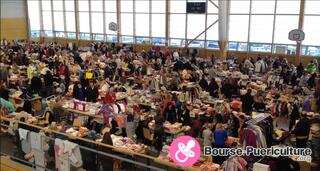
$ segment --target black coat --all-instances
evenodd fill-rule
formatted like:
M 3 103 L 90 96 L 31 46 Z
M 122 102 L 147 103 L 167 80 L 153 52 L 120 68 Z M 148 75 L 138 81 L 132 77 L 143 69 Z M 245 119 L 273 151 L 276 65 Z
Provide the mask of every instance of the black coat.
M 40 78 L 36 76 L 34 76 L 33 78 L 32 76 L 31 83 L 31 89 L 36 92 L 39 92 L 41 90 L 42 86 L 42 82 Z
M 90 87 L 86 89 L 86 97 L 88 102 L 96 102 L 99 95 L 99 92 L 97 87 L 92 88 Z

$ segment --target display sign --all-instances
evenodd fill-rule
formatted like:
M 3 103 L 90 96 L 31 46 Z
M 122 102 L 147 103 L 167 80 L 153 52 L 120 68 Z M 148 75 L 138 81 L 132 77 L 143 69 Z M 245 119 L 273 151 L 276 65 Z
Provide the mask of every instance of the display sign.
M 291 30 L 289 33 L 289 40 L 296 41 L 303 41 L 305 38 L 305 34 L 302 30 L 298 29 L 293 29 L 295 30 Z
M 206 13 L 206 2 L 187 2 L 187 11 L 185 12 L 190 13 L 202 14 Z

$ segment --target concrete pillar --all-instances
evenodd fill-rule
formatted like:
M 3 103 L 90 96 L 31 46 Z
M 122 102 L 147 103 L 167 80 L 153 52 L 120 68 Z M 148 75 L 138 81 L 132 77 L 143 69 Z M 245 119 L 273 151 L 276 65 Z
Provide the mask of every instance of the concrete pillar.
M 219 19 L 219 40 L 220 54 L 220 58 L 225 59 L 226 59 L 227 55 L 228 34 L 229 16 L 229 0 L 219 0 L 219 15 L 218 13 Z

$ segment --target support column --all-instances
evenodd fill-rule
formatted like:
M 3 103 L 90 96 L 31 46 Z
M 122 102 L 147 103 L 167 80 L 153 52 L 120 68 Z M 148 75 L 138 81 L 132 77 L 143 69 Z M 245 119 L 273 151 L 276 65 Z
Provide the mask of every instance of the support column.
M 305 0 L 300 0 L 300 6 L 299 21 L 298 29 L 303 30 L 304 21 L 305 5 Z M 295 64 L 298 65 L 301 61 L 301 51 L 302 45 L 301 41 L 298 41 L 296 45 L 296 51 Z
M 118 45 L 121 41 L 120 40 L 121 26 L 121 14 L 120 16 L 121 5 L 120 7 L 121 3 L 120 0 L 116 0 L 117 12 L 116 10 L 117 14 L 117 39 Z
M 220 58 L 225 59 L 226 59 L 227 55 L 228 33 L 228 29 L 229 17 L 228 13 L 229 9 L 229 1 L 225 0 L 219 0 L 219 37 L 219 38 Z
M 170 19 L 169 12 L 170 8 L 170 4 L 169 0 L 166 0 L 166 4 L 165 19 L 165 46 L 168 47 L 169 45 L 169 35 Z

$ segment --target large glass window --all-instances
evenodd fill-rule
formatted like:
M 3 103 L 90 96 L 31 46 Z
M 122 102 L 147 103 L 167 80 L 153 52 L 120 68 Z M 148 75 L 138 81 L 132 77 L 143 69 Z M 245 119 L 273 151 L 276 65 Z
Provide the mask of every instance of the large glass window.
M 102 12 L 103 10 L 103 0 L 92 0 L 90 1 L 91 5 L 91 11 L 93 11 Z
M 74 11 L 75 10 L 74 7 L 74 2 L 75 4 L 74 0 L 67 0 L 63 1 L 65 2 L 65 10 L 68 11 Z
M 166 9 L 166 1 L 164 0 L 151 0 L 151 3 L 152 7 L 151 5 L 152 11 L 150 12 L 155 13 L 165 13 Z
M 117 17 L 116 13 L 105 13 L 106 25 L 106 33 L 109 34 L 114 34 L 117 32 L 110 30 L 109 29 L 109 24 L 112 22 L 117 23 Z
M 272 42 L 273 24 L 274 15 L 254 15 L 252 16 L 251 17 L 250 36 L 250 40 L 248 41 L 253 42 L 270 43 Z
M 79 0 L 78 3 L 78 7 L 79 11 L 89 11 L 89 1 L 87 0 Z
M 64 16 L 63 12 L 56 12 L 55 10 L 54 15 L 54 30 L 57 31 L 64 31 Z
M 299 28 L 298 27 L 298 22 L 299 18 L 296 14 L 296 16 L 278 15 L 276 17 L 275 24 L 274 43 L 287 44 L 293 44 L 297 43 L 288 39 L 288 35 L 291 30 Z
M 170 19 L 170 37 L 173 38 L 185 38 L 185 34 L 186 20 L 186 15 L 184 14 L 171 14 Z
M 320 15 L 318 16 L 305 16 L 304 19 L 304 23 L 305 41 L 304 39 L 303 44 L 308 45 L 320 45 Z
M 148 36 L 149 38 L 149 14 L 136 14 L 136 21 L 135 19 L 136 23 L 135 25 L 136 29 L 136 36 Z
M 150 5 L 150 1 L 148 0 L 135 0 L 135 12 L 140 13 L 149 13 Z
M 249 21 L 249 15 L 230 15 L 229 20 L 229 41 L 233 41 L 246 42 L 248 41 L 248 37 Z
M 151 27 L 152 31 L 151 36 L 154 37 L 165 37 L 165 14 L 152 14 L 152 24 L 151 22 L 152 29 Z
M 105 0 L 105 11 L 108 12 L 117 12 L 116 0 Z
M 63 0 L 53 0 L 53 10 L 58 11 L 63 11 Z
M 90 33 L 90 29 L 89 18 L 89 13 L 87 12 L 79 12 L 79 23 L 80 29 L 79 27 L 80 32 L 83 32 Z
M 121 8 L 121 12 L 133 12 L 133 0 L 121 0 L 121 6 L 120 4 Z
M 42 13 L 43 17 L 43 29 L 46 30 L 52 30 L 52 16 L 51 11 L 45 11 Z
M 218 24 L 219 26 L 218 22 L 215 21 L 219 20 L 218 19 L 218 15 L 208 15 L 207 18 L 207 27 L 208 27 L 215 22 L 215 24 L 208 29 L 206 35 L 207 33 L 207 40 L 217 40 L 219 39 L 218 32 Z
M 121 16 L 121 34 L 124 35 L 133 35 L 133 14 L 122 13 Z
M 252 3 L 252 7 L 251 5 L 252 10 L 251 13 L 254 14 L 273 14 L 274 12 L 275 4 L 275 0 L 253 0 Z
M 28 0 L 28 14 L 30 26 L 31 31 L 32 30 L 40 30 L 40 19 L 39 15 L 40 17 L 39 5 L 39 1 L 37 0 Z
M 230 5 L 230 13 L 233 14 L 249 14 L 250 10 L 250 0 L 231 0 Z
M 199 34 L 205 30 L 205 15 L 199 14 L 188 14 L 187 32 L 187 37 L 188 39 L 192 39 L 196 38 Z M 203 39 L 205 38 L 205 34 L 203 33 L 196 39 Z
M 104 29 L 103 17 L 103 13 L 101 12 L 92 12 L 91 15 L 92 32 L 93 33 L 104 33 L 103 29 Z
M 66 12 L 66 31 L 74 32 L 76 31 L 75 20 L 75 13 L 73 12 Z

